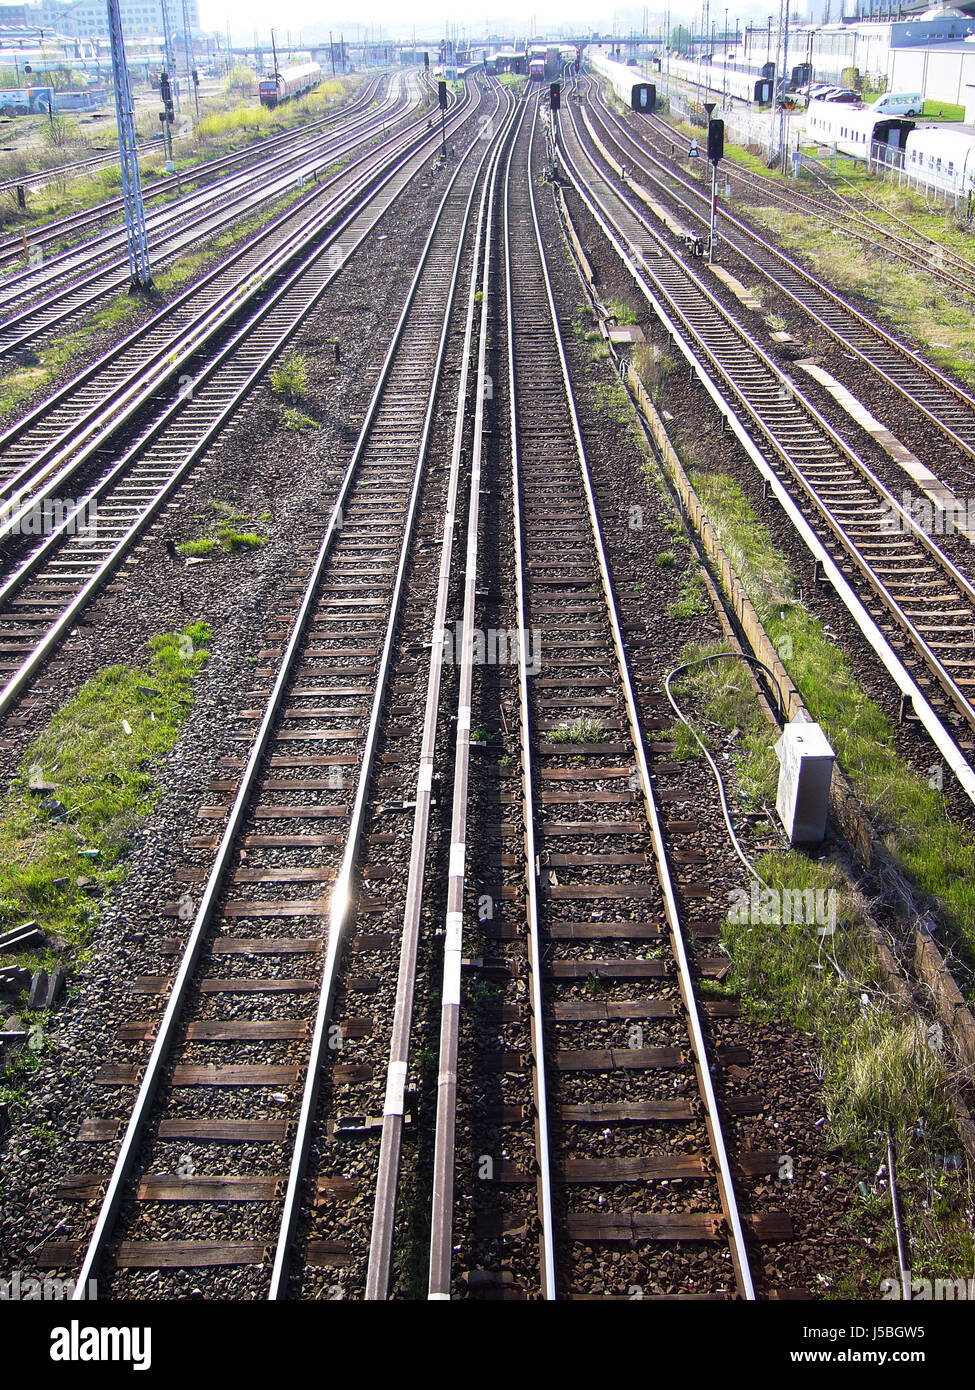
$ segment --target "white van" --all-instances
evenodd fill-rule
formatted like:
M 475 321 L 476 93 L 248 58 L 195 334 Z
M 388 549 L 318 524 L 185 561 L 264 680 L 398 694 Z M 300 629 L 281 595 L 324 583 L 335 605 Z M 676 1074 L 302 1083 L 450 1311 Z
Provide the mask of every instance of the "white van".
M 922 114 L 924 106 L 924 98 L 922 93 L 913 92 L 911 93 L 886 93 L 872 103 L 870 109 L 880 115 L 900 115 L 913 116 Z

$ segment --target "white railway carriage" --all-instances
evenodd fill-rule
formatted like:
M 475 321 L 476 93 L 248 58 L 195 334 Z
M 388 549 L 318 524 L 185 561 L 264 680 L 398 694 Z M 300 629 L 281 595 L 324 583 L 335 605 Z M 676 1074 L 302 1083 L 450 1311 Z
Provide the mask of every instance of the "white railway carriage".
M 663 56 L 661 60 L 661 71 L 688 84 L 696 86 L 699 82 L 708 95 L 708 99 L 722 100 L 727 97 L 750 103 L 770 104 L 773 97 L 773 79 L 751 70 L 741 70 L 718 63 L 699 63 L 695 60 Z
M 639 69 L 618 62 L 610 58 L 599 50 L 591 49 L 587 52 L 588 62 L 593 69 L 608 80 L 616 96 L 629 107 L 635 110 L 650 112 L 654 110 L 656 94 L 655 85 L 642 79 Z
M 941 126 L 919 126 L 907 135 L 904 171 L 916 175 L 919 181 L 951 193 L 968 195 L 975 194 L 975 128 L 945 128 Z
M 894 116 L 878 115 L 872 108 L 818 100 L 812 100 L 806 112 L 805 127 L 807 140 L 835 149 L 840 152 L 869 162 L 879 157 L 891 163 L 898 158 L 891 153 L 895 150 L 903 150 L 906 142 L 915 125 L 914 121 Z

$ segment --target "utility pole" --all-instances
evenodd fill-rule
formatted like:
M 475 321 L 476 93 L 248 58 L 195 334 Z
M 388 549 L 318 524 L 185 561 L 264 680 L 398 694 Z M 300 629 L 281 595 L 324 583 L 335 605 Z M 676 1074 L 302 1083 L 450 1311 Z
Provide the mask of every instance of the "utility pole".
M 787 172 L 788 151 L 787 146 L 787 116 L 785 104 L 785 94 L 788 69 L 788 56 L 790 9 L 790 0 L 784 0 L 784 14 L 782 56 L 782 71 L 781 94 L 779 113 L 780 117 L 779 142 L 781 154 L 783 173 Z
M 783 23 L 784 0 L 780 0 L 779 23 L 775 56 L 775 61 L 772 82 L 772 106 L 770 116 L 770 126 L 767 162 L 771 167 L 776 157 L 776 118 L 782 94 L 780 89 L 781 77 L 781 65 L 780 61 Z M 769 17 L 770 33 L 772 16 Z
M 175 57 L 173 45 L 173 33 L 170 20 L 167 0 L 160 0 L 164 42 L 164 64 L 166 73 L 169 79 L 172 97 L 176 113 L 180 112 L 180 99 Z
M 276 32 L 272 27 L 271 32 L 271 39 L 273 59 L 273 72 L 276 84 L 279 82 L 279 71 L 276 44 Z
M 335 77 L 335 59 L 334 46 L 332 36 L 332 31 L 329 31 L 330 52 L 332 76 Z M 414 48 L 415 46 L 415 39 L 414 41 Z
M 182 0 L 182 16 L 184 36 L 185 64 L 186 72 L 187 92 L 192 87 L 194 93 L 196 117 L 198 120 L 200 115 L 198 88 L 198 82 L 194 81 L 194 70 L 192 44 L 187 0 Z
M 152 288 L 152 281 L 140 174 L 137 153 L 133 100 L 125 54 L 118 0 L 107 0 L 119 148 L 131 292 L 146 293 Z

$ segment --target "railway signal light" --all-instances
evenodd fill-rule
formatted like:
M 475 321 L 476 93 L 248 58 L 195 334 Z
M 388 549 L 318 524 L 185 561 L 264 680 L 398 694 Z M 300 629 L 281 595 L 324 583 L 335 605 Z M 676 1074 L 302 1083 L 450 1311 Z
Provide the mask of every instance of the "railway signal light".
M 552 111 L 558 111 L 560 107 L 561 84 L 557 82 L 550 83 L 550 107 Z
M 167 71 L 163 71 L 160 76 L 160 93 L 164 109 L 165 120 L 173 121 L 175 116 L 171 79 Z
M 448 105 L 447 86 L 447 81 L 442 79 L 438 81 L 438 99 L 440 108 L 445 111 Z
M 708 131 L 707 156 L 710 161 L 716 164 L 723 158 L 724 150 L 724 122 L 721 118 L 709 120 Z
M 192 79 L 195 87 L 199 88 L 200 82 L 198 71 L 195 67 L 192 71 Z

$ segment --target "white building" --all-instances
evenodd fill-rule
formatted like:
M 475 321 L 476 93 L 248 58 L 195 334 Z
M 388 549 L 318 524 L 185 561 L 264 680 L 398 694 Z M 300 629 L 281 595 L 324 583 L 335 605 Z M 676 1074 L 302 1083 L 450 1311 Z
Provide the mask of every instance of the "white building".
M 73 38 L 88 40 L 109 38 L 106 0 L 41 0 L 29 7 L 34 16 L 33 23 Z M 163 28 L 161 0 L 118 0 L 124 37 L 131 39 L 161 36 Z M 182 29 L 182 0 L 169 0 L 168 10 L 171 27 L 179 33 Z M 198 30 L 200 25 L 197 0 L 186 0 L 191 29 Z

